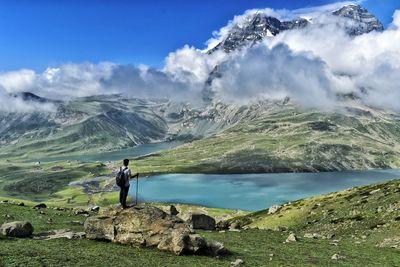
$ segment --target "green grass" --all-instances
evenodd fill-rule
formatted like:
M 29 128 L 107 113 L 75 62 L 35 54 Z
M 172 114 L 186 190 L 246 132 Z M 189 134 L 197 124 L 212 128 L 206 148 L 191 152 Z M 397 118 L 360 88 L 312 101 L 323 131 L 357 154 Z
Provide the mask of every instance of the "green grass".
M 204 231 L 198 232 L 210 240 L 216 240 L 224 243 L 233 254 L 219 259 L 203 256 L 176 256 L 172 253 L 162 252 L 152 248 L 140 248 L 90 240 L 69 240 L 65 239 L 51 240 L 16 239 L 0 237 L 0 266 L 6 266 L 143 266 L 229 266 L 230 262 L 238 258 L 243 259 L 247 266 L 328 266 L 338 265 L 343 266 L 400 266 L 400 259 L 396 250 L 388 248 L 379 248 L 369 243 L 354 244 L 352 240 L 343 240 L 336 246 L 331 245 L 332 240 L 302 239 L 294 243 L 284 243 L 288 233 L 254 229 L 240 232 L 208 232 Z M 84 216 L 74 216 L 71 211 L 56 211 L 48 209 L 43 210 L 44 215 L 29 207 L 20 207 L 9 204 L 0 204 L 0 214 L 9 214 L 20 220 L 30 220 L 35 228 L 35 232 L 57 229 L 69 228 L 78 231 L 82 231 L 82 226 L 69 222 L 73 220 L 84 220 Z M 337 262 L 330 259 L 335 252 L 347 257 Z M 0 219 L 0 224 L 6 221 L 2 215 Z M 49 218 L 53 220 L 51 224 L 47 223 Z

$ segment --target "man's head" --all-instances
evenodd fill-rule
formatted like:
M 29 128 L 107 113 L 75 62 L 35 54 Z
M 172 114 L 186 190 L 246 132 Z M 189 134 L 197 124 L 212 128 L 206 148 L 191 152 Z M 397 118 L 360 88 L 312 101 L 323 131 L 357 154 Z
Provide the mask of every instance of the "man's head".
M 129 164 L 129 159 L 124 159 L 123 161 L 123 165 L 126 166 L 130 165 Z

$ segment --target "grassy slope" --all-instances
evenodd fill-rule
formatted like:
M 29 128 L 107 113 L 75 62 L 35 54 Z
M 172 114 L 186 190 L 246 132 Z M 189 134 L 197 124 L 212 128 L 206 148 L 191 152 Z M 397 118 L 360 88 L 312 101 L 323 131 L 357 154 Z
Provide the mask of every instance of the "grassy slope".
M 266 172 L 332 170 L 400 167 L 400 122 L 386 114 L 371 110 L 365 111 L 365 115 L 351 115 L 331 114 L 308 111 L 301 111 L 291 106 L 286 106 L 267 111 L 256 118 L 239 124 L 217 135 L 190 143 L 152 156 L 140 158 L 136 162 L 142 172 L 154 173 L 175 172 L 210 172 L 214 173 L 223 172 Z
M 47 241 L 43 241 L 28 239 L 10 239 L 0 238 L 0 265 L 11 266 L 16 265 L 39 266 L 43 265 L 92 266 L 228 266 L 230 262 L 238 258 L 244 259 L 247 266 L 320 266 L 324 265 L 359 266 L 400 266 L 399 251 L 391 248 L 380 248 L 375 245 L 385 238 L 398 235 L 400 223 L 393 220 L 400 215 L 398 210 L 387 216 L 383 213 L 372 213 L 380 206 L 388 208 L 390 204 L 400 203 L 399 193 L 400 187 L 400 181 L 394 181 L 389 183 L 354 189 L 324 196 L 298 201 L 286 206 L 282 211 L 272 216 L 266 217 L 265 212 L 260 212 L 241 218 L 241 221 L 253 220 L 252 226 L 272 228 L 278 225 L 286 225 L 299 234 L 310 231 L 323 234 L 327 226 L 332 229 L 331 219 L 327 218 L 322 211 L 336 205 L 334 211 L 334 218 L 344 222 L 348 219 L 348 212 L 354 209 L 362 210 L 363 221 L 347 224 L 342 222 L 334 224 L 337 242 L 337 246 L 332 245 L 332 240 L 324 239 L 313 239 L 301 238 L 299 242 L 285 244 L 284 242 L 289 233 L 276 231 L 252 229 L 239 232 L 227 232 L 223 233 L 213 232 L 199 232 L 207 238 L 220 241 L 234 253 L 227 257 L 219 259 L 200 256 L 175 256 L 170 253 L 159 252 L 155 249 L 145 249 L 88 240 L 69 240 L 63 239 Z M 70 221 L 83 221 L 85 217 L 73 215 L 71 210 L 61 211 L 47 209 L 41 214 L 29 206 L 21 207 L 10 204 L 0 204 L 0 214 L 8 214 L 13 218 L 0 217 L 0 224 L 6 221 L 19 220 L 30 220 L 34 226 L 36 232 L 54 229 L 70 228 L 76 231 L 82 231 L 82 226 Z M 376 230 L 368 230 L 370 225 L 373 225 L 381 219 L 392 226 L 380 227 Z M 330 259 L 335 252 L 347 257 L 337 262 Z M 306 220 L 309 207 L 315 213 L 312 218 Z M 357 204 L 364 196 L 368 196 L 370 200 L 366 203 Z M 320 220 L 309 225 L 304 222 L 311 219 Z M 357 239 L 348 236 L 356 230 Z M 376 189 L 382 190 L 372 195 L 368 193 Z M 360 234 L 368 234 L 367 239 L 361 239 Z M 304 213 L 298 214 L 302 209 L 308 211 Z M 313 208 L 316 203 L 320 204 L 317 208 Z M 50 224 L 48 218 L 52 219 Z
M 259 211 L 245 216 L 234 219 L 251 228 L 270 229 L 275 229 L 284 227 L 301 235 L 306 234 L 317 234 L 319 238 L 333 237 L 334 239 L 347 240 L 354 242 L 360 241 L 367 244 L 376 245 L 383 241 L 386 238 L 392 238 L 396 237 L 400 239 L 400 180 L 394 180 L 389 182 L 354 188 L 325 195 L 296 201 L 285 205 L 277 212 L 273 214 L 268 214 L 268 210 Z

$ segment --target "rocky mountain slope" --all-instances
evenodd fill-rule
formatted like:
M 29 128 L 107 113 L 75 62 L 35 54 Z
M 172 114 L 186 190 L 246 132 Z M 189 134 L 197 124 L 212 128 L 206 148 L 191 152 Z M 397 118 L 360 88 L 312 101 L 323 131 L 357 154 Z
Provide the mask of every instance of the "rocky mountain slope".
M 223 40 L 208 52 L 209 54 L 221 49 L 227 53 L 228 53 L 241 48 L 245 46 L 252 45 L 262 40 L 267 37 L 273 37 L 284 31 L 304 28 L 313 23 L 326 23 L 324 22 L 319 22 L 317 18 L 298 18 L 288 21 L 281 21 L 278 19 L 262 12 L 257 12 L 247 16 L 244 22 L 234 25 Z M 360 35 L 374 31 L 383 31 L 384 28 L 381 22 L 372 14 L 366 9 L 359 5 L 346 5 L 338 10 L 332 12 L 331 15 L 342 18 L 346 23 L 347 32 L 352 36 Z

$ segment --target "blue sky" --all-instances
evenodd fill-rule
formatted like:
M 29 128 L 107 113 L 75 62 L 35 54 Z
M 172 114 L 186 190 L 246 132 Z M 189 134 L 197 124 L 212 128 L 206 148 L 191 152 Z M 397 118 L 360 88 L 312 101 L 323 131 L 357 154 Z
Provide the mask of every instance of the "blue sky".
M 226 0 L 189 0 L 106 1 L 72 0 L 68 1 L 58 0 L 44 1 L 0 0 L 0 72 L 5 71 L 26 68 L 42 71 L 49 66 L 56 66 L 70 62 L 81 62 L 88 61 L 92 62 L 107 61 L 124 64 L 146 64 L 157 67 L 162 67 L 164 59 L 169 53 L 187 44 L 203 49 L 206 41 L 212 36 L 212 32 L 221 28 L 235 15 L 242 14 L 246 9 L 270 7 L 276 9 L 294 9 L 321 5 L 338 1 L 310 0 L 289 0 L 285 1 L 257 0 L 231 0 L 228 5 Z M 395 9 L 400 9 L 400 0 L 366 0 L 363 5 L 379 17 L 386 26 L 391 22 L 391 17 Z

